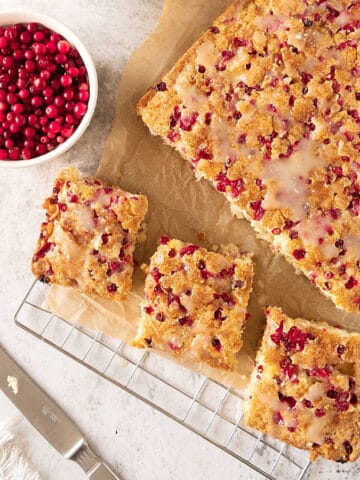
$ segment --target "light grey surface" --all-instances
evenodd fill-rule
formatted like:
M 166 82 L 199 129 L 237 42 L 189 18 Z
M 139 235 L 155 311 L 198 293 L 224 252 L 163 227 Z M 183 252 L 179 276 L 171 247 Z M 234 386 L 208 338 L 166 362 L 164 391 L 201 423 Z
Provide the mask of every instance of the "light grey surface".
M 0 341 L 41 385 L 75 421 L 99 454 L 114 467 L 124 480 L 161 480 L 184 479 L 205 480 L 246 478 L 251 480 L 260 478 L 222 452 L 98 377 L 15 327 L 12 321 L 14 311 L 32 281 L 28 266 L 43 214 L 39 206 L 46 195 L 57 171 L 70 164 L 76 164 L 86 174 L 95 172 L 106 137 L 109 133 L 113 116 L 114 97 L 120 74 L 131 52 L 152 29 L 161 11 L 162 0 L 30 0 L 26 2 L 0 0 L 0 9 L 7 9 L 18 6 L 43 12 L 65 23 L 79 35 L 93 56 L 99 74 L 99 96 L 98 105 L 93 122 L 81 141 L 67 154 L 60 159 L 46 165 L 20 170 L 0 170 L 0 222 L 1 228 L 0 269 Z M 17 415 L 4 396 L 0 393 L 0 420 L 13 417 L 17 420 L 16 428 L 29 451 L 31 460 L 45 480 L 79 480 L 83 478 L 79 467 L 61 459 L 29 425 Z M 320 462 L 312 468 L 310 478 L 352 480 L 360 477 L 360 470 L 350 466 Z

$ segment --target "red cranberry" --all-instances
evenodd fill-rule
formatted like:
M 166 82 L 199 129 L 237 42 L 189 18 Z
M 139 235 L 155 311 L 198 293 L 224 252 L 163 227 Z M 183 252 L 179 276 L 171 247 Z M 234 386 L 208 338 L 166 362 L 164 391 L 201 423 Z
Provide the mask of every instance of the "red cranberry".
M 195 245 L 191 244 L 188 245 L 184 247 L 180 250 L 180 256 L 188 255 L 192 255 L 195 251 L 199 249 L 199 247 Z
M 33 138 L 35 135 L 35 128 L 31 127 L 26 127 L 26 129 L 24 131 L 25 137 L 28 138 Z
M 77 103 L 74 107 L 74 114 L 77 118 L 81 118 L 82 117 L 86 114 L 87 108 L 86 104 L 82 103 Z
M 162 276 L 162 275 L 157 267 L 154 267 L 152 271 L 150 273 L 154 279 L 156 283 L 158 283 L 160 279 Z
M 20 99 L 24 101 L 30 97 L 30 93 L 28 89 L 24 88 L 23 88 L 19 90 L 18 95 Z
M 326 413 L 326 411 L 322 408 L 317 408 L 314 413 L 315 413 L 316 418 L 317 417 L 321 417 L 325 415 Z
M 55 118 L 58 114 L 58 110 L 56 106 L 54 105 L 50 105 L 46 107 L 45 112 L 47 116 L 47 117 L 51 118 Z
M 53 94 L 53 89 L 50 87 L 45 87 L 42 93 L 43 93 L 44 97 L 51 97 Z
M 60 97 L 61 96 L 56 96 L 54 99 L 54 105 L 59 108 L 60 108 L 64 106 L 65 102 L 64 98 Z
M 273 420 L 275 424 L 282 425 L 284 424 L 284 421 L 282 416 L 280 412 L 275 412 L 273 416 Z
M 212 340 L 212 345 L 216 350 L 220 352 L 222 350 L 222 346 L 220 340 L 216 338 Z
M 320 367 L 315 367 L 310 370 L 310 375 L 315 377 L 326 378 L 324 379 L 328 378 L 329 374 L 332 373 L 334 367 L 327 365 L 324 368 Z
M 26 147 L 22 149 L 22 155 L 24 159 L 31 159 L 33 155 L 33 153 L 32 149 Z
M 42 155 L 46 153 L 47 151 L 47 149 L 45 145 L 40 143 L 40 144 L 37 145 L 35 149 L 37 154 L 40 155 Z
M 73 80 L 71 76 L 66 74 L 60 77 L 60 82 L 63 87 L 69 87 L 72 83 Z
M 78 94 L 78 100 L 82 102 L 87 102 L 89 100 L 89 96 L 90 96 L 88 91 L 80 91 Z
M 43 32 L 42 31 L 38 31 L 33 34 L 33 38 L 35 41 L 36 42 L 42 42 L 44 40 L 45 36 Z
M 293 365 L 292 362 L 290 358 L 285 358 L 287 359 L 284 359 L 280 362 L 281 372 L 286 375 L 288 379 L 294 383 L 298 383 L 298 369 L 297 365 Z
M 345 441 L 344 443 L 344 447 L 347 454 L 349 455 L 353 452 L 353 448 L 350 442 L 349 441 Z
M 210 27 L 210 32 L 214 34 L 219 34 L 220 32 L 219 28 L 215 26 L 211 26 L 213 27 Z
M 255 211 L 254 215 L 254 219 L 258 221 L 261 220 L 265 213 L 265 210 L 262 208 L 261 203 L 262 203 L 260 199 L 259 201 L 254 202 L 250 202 L 250 208 Z
M 290 409 L 294 409 L 297 403 L 294 397 L 290 396 L 286 396 L 279 392 L 278 395 L 279 400 L 282 402 L 283 402 L 287 403 Z
M 327 391 L 327 397 L 331 399 L 335 399 L 339 397 L 339 393 L 335 390 L 333 389 L 331 389 Z
M 353 393 L 350 398 L 350 404 L 353 405 L 357 405 L 358 401 L 357 395 L 354 393 Z
M 74 98 L 74 94 L 73 90 L 69 89 L 65 89 L 63 93 L 63 97 L 66 101 L 70 101 Z
M 344 398 L 347 398 L 347 393 L 343 393 L 339 395 L 339 396 L 335 401 L 335 406 L 338 411 L 346 411 L 349 409 L 350 403 Z
M 44 103 L 43 102 L 42 98 L 38 96 L 34 96 L 31 100 L 31 105 L 36 108 L 42 107 L 40 106 Z
M 313 408 L 313 405 L 311 401 L 306 399 L 304 399 L 302 400 L 302 404 L 303 404 L 305 408 Z
M 61 39 L 62 38 L 61 35 L 55 32 L 52 32 L 50 35 L 50 41 L 57 44 Z
M 161 91 L 162 92 L 167 90 L 167 86 L 165 82 L 161 82 L 159 83 L 155 86 L 155 90 L 157 91 Z
M 204 261 L 203 260 L 199 260 L 199 262 L 197 264 L 197 268 L 201 270 L 205 269 L 205 265 L 206 266 Z
M 66 138 L 68 138 L 73 134 L 74 130 L 74 128 L 72 127 L 66 127 L 61 130 L 61 135 Z
M 40 56 L 44 55 L 47 53 L 45 45 L 40 43 L 34 43 L 32 46 L 32 50 L 34 51 L 35 55 Z
M 292 350 L 299 351 L 297 352 L 303 351 L 308 340 L 313 340 L 316 338 L 312 333 L 308 334 L 303 332 L 294 326 L 290 328 L 288 332 L 284 332 L 284 322 L 281 322 L 279 326 L 274 333 L 270 335 L 271 340 L 277 345 L 279 346 L 282 341 L 286 351 Z
M 165 320 L 165 316 L 164 314 L 160 312 L 161 313 L 157 313 L 155 318 L 159 321 L 162 322 L 166 321 Z
M 19 160 L 21 152 L 20 153 L 20 148 L 16 147 L 13 147 L 9 149 L 9 156 L 10 160 Z
M 108 283 L 107 290 L 109 293 L 113 293 L 117 291 L 117 285 L 113 283 L 110 283 L 109 285 Z
M 108 235 L 106 234 L 102 234 L 101 236 L 102 242 L 103 244 L 107 244 L 108 242 Z M 74 196 L 71 196 L 70 201 L 72 202 L 74 201 L 73 198 L 75 197 L 75 203 L 76 203 L 78 198 L 77 197 L 76 195 Z
M 24 107 L 23 105 L 19 103 L 16 103 L 12 105 L 12 110 L 13 110 L 15 114 L 20 114 L 24 111 Z
M 71 68 L 68 68 L 67 72 L 71 77 L 75 78 L 79 76 L 79 69 L 73 66 L 69 67 Z
M 12 105 L 16 103 L 18 99 L 17 95 L 13 93 L 9 93 L 6 98 L 8 104 Z
M 18 34 L 15 28 L 11 26 L 9 26 L 5 28 L 4 35 L 8 40 L 14 40 L 17 38 Z
M 351 289 L 356 286 L 358 285 L 358 281 L 352 276 L 350 276 L 348 280 L 345 284 L 345 288 L 347 289 Z
M 223 317 L 222 313 L 223 313 L 222 309 L 220 308 L 214 312 L 214 318 L 218 320 L 222 320 L 221 321 L 225 320 L 226 317 Z
M 57 133 L 61 130 L 61 124 L 58 122 L 54 121 L 49 124 L 49 132 L 52 133 L 56 134 Z
M 182 326 L 188 325 L 186 326 L 192 326 L 193 322 L 193 320 L 188 316 L 186 316 L 178 319 L 178 323 Z
M 83 82 L 79 84 L 79 91 L 88 91 L 89 89 L 89 85 L 85 82 Z
M 47 51 L 49 54 L 53 54 L 57 51 L 57 47 L 55 43 L 51 41 L 47 42 L 45 44 Z
M 302 260 L 305 256 L 306 254 L 305 250 L 301 249 L 295 249 L 293 252 L 293 254 L 294 258 L 298 260 Z
M 198 112 L 194 112 L 188 116 L 184 116 L 180 118 L 180 128 L 184 130 L 184 131 L 188 131 L 188 132 L 192 130 L 193 126 L 196 122 L 199 115 L 199 113 Z
M 64 40 L 59 40 L 57 44 L 57 48 L 60 54 L 66 54 L 70 51 L 71 47 L 69 43 L 68 42 Z

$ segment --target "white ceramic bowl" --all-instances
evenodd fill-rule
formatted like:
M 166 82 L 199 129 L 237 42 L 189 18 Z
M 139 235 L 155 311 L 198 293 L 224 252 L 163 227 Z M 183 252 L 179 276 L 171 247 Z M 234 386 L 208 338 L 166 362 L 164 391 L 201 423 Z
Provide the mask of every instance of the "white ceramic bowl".
M 12 11 L 0 11 L 0 25 L 4 26 L 19 23 L 26 23 L 35 22 L 43 25 L 53 31 L 62 35 L 68 42 L 74 46 L 79 53 L 83 61 L 87 71 L 90 95 L 87 107 L 87 111 L 80 123 L 75 130 L 72 136 L 67 139 L 64 143 L 60 144 L 53 150 L 45 154 L 29 160 L 8 160 L 0 161 L 0 168 L 3 167 L 15 168 L 36 165 L 53 159 L 63 154 L 73 146 L 78 141 L 85 131 L 91 120 L 95 110 L 98 92 L 98 84 L 96 71 L 94 63 L 89 53 L 83 44 L 75 34 L 66 26 L 60 22 L 48 16 L 34 12 L 18 10 Z

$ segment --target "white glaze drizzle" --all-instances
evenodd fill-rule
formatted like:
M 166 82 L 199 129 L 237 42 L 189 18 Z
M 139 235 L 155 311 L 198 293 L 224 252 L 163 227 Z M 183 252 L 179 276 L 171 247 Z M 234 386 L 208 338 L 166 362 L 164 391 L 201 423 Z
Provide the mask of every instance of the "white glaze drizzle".
M 268 162 L 265 166 L 263 177 L 264 182 L 268 187 L 263 203 L 264 208 L 270 210 L 285 208 L 289 209 L 297 220 L 301 220 L 305 217 L 308 207 L 308 203 L 307 180 L 310 173 L 324 164 L 324 160 L 315 155 L 314 151 L 317 145 L 313 140 L 302 140 L 297 147 L 297 151 L 288 158 L 284 159 L 274 159 Z
M 329 234 L 329 229 L 331 225 L 329 218 L 321 215 L 316 215 L 311 218 L 305 220 L 299 225 L 298 230 L 299 236 L 303 241 L 306 246 L 318 246 Z
M 201 109 L 207 102 L 207 97 L 196 87 L 192 85 L 187 85 L 181 81 L 178 81 L 175 86 L 175 88 L 184 106 L 193 111 L 197 111 Z
M 203 66 L 207 69 L 215 66 L 218 60 L 218 55 L 215 48 L 214 44 L 210 41 L 206 41 L 199 46 L 197 50 L 197 54 L 196 63 Z
M 267 14 L 262 16 L 258 16 L 254 21 L 254 23 L 260 30 L 265 31 L 272 33 L 278 30 L 287 26 L 288 17 L 284 15 L 280 14 L 276 15 Z
M 324 443 L 324 428 L 327 422 L 327 420 L 326 416 L 320 417 L 318 417 L 314 416 L 311 423 L 308 428 L 306 434 L 306 440 L 312 443 L 316 443 L 316 444 L 320 445 Z

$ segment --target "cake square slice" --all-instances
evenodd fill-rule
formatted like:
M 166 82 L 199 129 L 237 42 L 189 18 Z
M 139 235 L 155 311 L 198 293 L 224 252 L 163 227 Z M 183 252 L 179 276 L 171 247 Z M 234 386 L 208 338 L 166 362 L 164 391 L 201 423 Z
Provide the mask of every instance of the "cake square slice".
M 160 135 L 165 143 L 173 147 L 190 163 L 197 177 L 209 180 L 230 201 L 234 213 L 247 218 L 260 236 L 272 244 L 274 250 L 282 254 L 320 288 L 338 307 L 348 311 L 360 311 L 360 192 L 359 175 L 360 71 L 357 54 L 359 48 L 360 6 L 348 0 L 332 2 L 293 0 L 237 0 L 154 87 L 138 102 L 138 112 L 153 134 Z
M 236 364 L 236 355 L 242 347 L 242 332 L 248 316 L 246 310 L 252 286 L 253 266 L 251 254 L 241 253 L 235 245 L 221 246 L 222 253 L 212 252 L 194 245 L 166 237 L 162 237 L 158 248 L 152 257 L 149 266 L 143 266 L 146 273 L 145 290 L 145 299 L 141 304 L 142 313 L 137 336 L 133 343 L 136 347 L 151 347 L 170 352 L 176 357 L 184 356 L 220 369 L 233 370 Z
M 124 300 L 132 285 L 133 263 L 133 253 L 136 243 L 143 231 L 143 221 L 147 211 L 147 200 L 145 196 L 128 193 L 117 187 L 109 185 L 95 178 L 81 178 L 78 169 L 68 168 L 59 173 L 55 181 L 51 196 L 45 200 L 43 207 L 46 211 L 46 220 L 42 223 L 40 235 L 32 261 L 32 273 L 43 282 L 75 287 L 87 294 L 95 295 L 115 301 Z
M 257 355 L 256 364 L 252 374 L 247 400 L 245 404 L 245 419 L 248 425 L 298 448 L 310 450 L 312 461 L 319 455 L 335 461 L 344 462 L 356 460 L 360 454 L 360 409 L 359 405 L 360 361 L 360 335 L 330 326 L 325 323 L 315 323 L 300 319 L 292 319 L 286 316 L 280 308 L 270 306 L 266 311 L 267 323 L 261 347 Z

